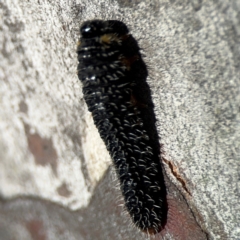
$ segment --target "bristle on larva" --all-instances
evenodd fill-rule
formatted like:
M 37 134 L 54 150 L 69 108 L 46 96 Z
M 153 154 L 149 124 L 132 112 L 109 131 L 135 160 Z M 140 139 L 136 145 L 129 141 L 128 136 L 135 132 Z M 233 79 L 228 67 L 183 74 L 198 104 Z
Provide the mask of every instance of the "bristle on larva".
M 87 104 L 89 110 L 92 114 L 95 124 L 112 158 L 120 183 L 121 189 L 125 202 L 125 206 L 131 217 L 135 225 L 143 231 L 151 234 L 160 231 L 163 227 L 166 215 L 166 193 L 162 171 L 159 156 L 160 152 L 151 97 L 151 93 L 146 80 L 148 74 L 146 66 L 143 62 L 137 42 L 129 32 L 127 27 L 123 22 L 112 20 L 108 21 L 95 20 L 82 23 L 80 30 L 81 37 L 77 48 L 78 60 L 78 76 L 82 83 L 84 98 Z

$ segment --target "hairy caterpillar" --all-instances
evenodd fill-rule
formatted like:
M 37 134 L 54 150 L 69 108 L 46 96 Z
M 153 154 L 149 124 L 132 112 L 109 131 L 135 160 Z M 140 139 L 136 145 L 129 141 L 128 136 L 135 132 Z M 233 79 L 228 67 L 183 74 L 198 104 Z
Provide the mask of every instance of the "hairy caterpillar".
M 121 189 L 125 202 L 125 206 L 136 226 L 145 232 L 151 233 L 155 233 L 161 230 L 164 224 L 167 210 L 166 201 L 166 192 L 161 165 L 159 161 L 160 148 L 155 124 L 156 120 L 154 115 L 150 89 L 146 81 L 148 73 L 146 66 L 142 59 L 137 41 L 129 33 L 127 26 L 120 21 L 112 20 L 107 21 L 97 20 L 91 20 L 83 23 L 80 29 L 81 36 L 77 50 L 79 64 L 78 65 L 78 76 L 83 85 L 83 94 L 89 110 L 92 114 L 96 126 L 112 158 L 120 183 Z

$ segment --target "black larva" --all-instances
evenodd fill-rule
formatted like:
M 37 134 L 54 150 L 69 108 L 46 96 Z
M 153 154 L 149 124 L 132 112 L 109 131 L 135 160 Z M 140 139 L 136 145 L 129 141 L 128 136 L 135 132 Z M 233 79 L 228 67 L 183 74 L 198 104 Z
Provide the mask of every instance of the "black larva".
M 161 230 L 165 221 L 166 215 L 166 192 L 159 157 L 160 152 L 159 147 L 158 138 L 155 125 L 155 120 L 149 87 L 146 81 L 147 75 L 147 69 L 141 57 L 139 46 L 136 41 L 129 32 L 125 24 L 119 21 L 112 20 L 108 21 L 94 20 L 83 23 L 80 29 L 81 36 L 77 50 L 79 64 L 78 65 L 78 76 L 83 85 L 84 98 L 92 115 L 101 137 L 105 143 L 113 161 L 120 183 L 122 193 L 125 200 L 125 205 L 133 221 L 141 230 L 151 233 L 155 233 Z

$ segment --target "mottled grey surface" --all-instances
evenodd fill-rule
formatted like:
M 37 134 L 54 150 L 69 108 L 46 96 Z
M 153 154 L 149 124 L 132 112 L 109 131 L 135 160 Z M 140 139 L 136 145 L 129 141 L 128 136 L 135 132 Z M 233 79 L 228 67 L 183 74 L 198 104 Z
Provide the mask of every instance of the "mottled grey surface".
M 82 97 L 81 86 L 76 75 L 76 67 L 77 63 L 75 50 L 78 34 L 77 30 L 82 21 L 96 18 L 105 19 L 122 19 L 130 28 L 143 50 L 150 75 L 148 80 L 152 90 L 158 122 L 158 129 L 164 151 L 164 158 L 173 165 L 164 164 L 168 177 L 182 192 L 202 229 L 209 234 L 209 239 L 240 239 L 240 175 L 240 1 L 234 0 L 204 1 L 200 0 L 118 1 L 70 1 L 34 1 L 6 0 L 0 3 L 0 138 L 0 192 L 3 199 L 22 196 L 20 199 L 1 201 L 0 212 L 4 217 L 0 221 L 0 240 L 17 239 L 92 239 L 97 236 L 101 239 L 145 239 L 146 237 L 132 228 L 127 215 L 116 221 L 123 213 L 118 205 L 120 197 L 118 190 L 104 194 L 98 205 L 104 207 L 112 206 L 101 212 L 97 207 L 99 201 L 90 198 L 101 194 L 100 180 L 108 166 L 109 157 L 86 110 Z M 169 167 L 174 165 L 175 175 L 171 172 Z M 50 224 L 55 218 L 59 225 Z M 75 214 L 69 209 L 79 209 Z M 110 186 L 116 187 L 116 180 Z M 183 181 L 190 194 L 183 187 Z M 26 225 L 22 225 L 23 218 Z

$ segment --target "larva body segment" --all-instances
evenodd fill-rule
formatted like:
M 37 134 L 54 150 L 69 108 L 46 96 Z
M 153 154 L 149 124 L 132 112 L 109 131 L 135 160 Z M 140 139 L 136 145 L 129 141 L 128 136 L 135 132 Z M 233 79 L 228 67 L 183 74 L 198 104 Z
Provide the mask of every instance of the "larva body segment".
M 155 123 L 155 117 L 153 113 L 153 105 L 151 99 L 149 86 L 146 81 L 147 73 L 146 66 L 142 60 L 139 47 L 135 39 L 129 33 L 128 29 L 125 24 L 119 21 L 112 20 L 106 21 L 95 20 L 84 22 L 80 29 L 81 36 L 77 51 L 79 64 L 78 65 L 78 76 L 83 85 L 84 98 L 87 104 L 89 110 L 92 114 L 95 124 L 111 156 L 119 179 L 122 193 L 125 201 L 125 205 L 135 225 L 145 232 L 154 233 L 160 231 L 165 221 L 166 209 L 166 193 L 161 166 L 159 162 L 159 146 Z

